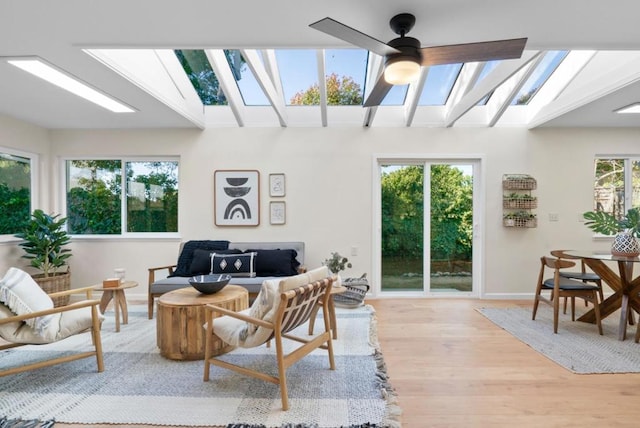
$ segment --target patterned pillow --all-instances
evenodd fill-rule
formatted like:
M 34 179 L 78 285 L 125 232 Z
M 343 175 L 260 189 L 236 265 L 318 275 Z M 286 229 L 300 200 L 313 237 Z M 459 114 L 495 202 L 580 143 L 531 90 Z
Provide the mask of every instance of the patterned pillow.
M 11 311 L 17 315 L 23 315 L 54 308 L 54 305 L 52 300 L 33 279 L 29 274 L 19 269 L 11 267 L 0 281 L 0 302 L 4 303 Z M 25 323 L 35 330 L 37 334 L 42 334 L 47 328 L 53 319 L 55 315 L 48 315 L 40 317 L 27 319 Z
M 230 255 L 214 253 L 212 256 L 212 274 L 228 274 L 234 277 L 255 277 L 256 275 L 254 263 L 256 253 L 250 252 L 252 253 L 232 254 Z
M 212 273 L 212 254 L 242 254 L 242 251 L 237 249 L 221 250 L 208 250 L 196 249 L 193 253 L 193 258 L 192 262 L 190 266 L 190 273 L 192 276 L 199 275 L 207 275 Z

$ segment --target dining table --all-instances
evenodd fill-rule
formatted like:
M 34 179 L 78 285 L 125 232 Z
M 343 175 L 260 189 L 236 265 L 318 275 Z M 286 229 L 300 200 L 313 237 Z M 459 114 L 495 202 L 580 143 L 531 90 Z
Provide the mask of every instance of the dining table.
M 612 289 L 613 293 L 600 303 L 600 313 L 602 320 L 620 309 L 620 316 L 617 339 L 622 340 L 626 338 L 627 323 L 633 323 L 633 314 L 630 309 L 640 313 L 640 275 L 635 277 L 633 272 L 635 264 L 640 262 L 640 257 L 631 257 L 615 255 L 608 251 L 584 250 L 564 250 L 565 254 L 573 258 L 583 259 L 586 265 L 595 273 Z M 595 312 L 593 308 L 579 317 L 577 321 L 595 323 Z M 617 265 L 617 273 L 615 267 Z

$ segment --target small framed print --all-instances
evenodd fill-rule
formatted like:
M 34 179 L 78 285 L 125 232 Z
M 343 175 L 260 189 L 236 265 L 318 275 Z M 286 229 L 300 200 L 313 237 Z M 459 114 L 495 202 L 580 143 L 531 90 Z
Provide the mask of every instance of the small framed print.
M 269 175 L 269 189 L 271 197 L 284 197 L 286 193 L 285 184 L 285 174 L 281 173 L 275 173 Z
M 218 226 L 258 226 L 260 217 L 259 208 L 259 172 L 256 170 L 216 170 L 214 174 L 214 206 L 215 224 Z
M 271 201 L 270 204 L 270 224 L 275 225 L 280 225 L 285 224 L 286 220 L 286 205 L 284 201 Z

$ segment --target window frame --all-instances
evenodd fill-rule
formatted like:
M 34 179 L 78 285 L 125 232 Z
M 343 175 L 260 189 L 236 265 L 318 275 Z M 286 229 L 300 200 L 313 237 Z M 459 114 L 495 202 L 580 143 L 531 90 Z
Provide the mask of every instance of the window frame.
M 121 197 L 121 234 L 69 234 L 73 239 L 84 240 L 112 240 L 137 238 L 144 239 L 157 239 L 180 238 L 180 224 L 178 220 L 178 231 L 174 232 L 127 232 L 127 203 L 126 199 L 127 193 L 126 172 L 126 162 L 178 162 L 178 185 L 179 185 L 181 177 L 179 156 L 84 156 L 70 156 L 61 158 L 60 171 L 60 179 L 62 191 L 59 198 L 62 216 L 68 217 L 67 200 L 66 196 L 68 191 L 67 185 L 66 166 L 68 161 L 99 160 L 118 160 L 122 162 L 121 184 L 123 191 Z M 178 219 L 180 218 L 180 197 L 178 194 Z
M 39 188 L 39 164 L 40 166 L 39 156 L 37 153 L 19 150 L 3 146 L 0 146 L 0 153 L 4 153 L 15 156 L 26 158 L 30 159 L 30 214 L 40 205 L 35 201 L 39 201 L 38 197 L 40 193 Z M 0 234 L 0 242 L 13 242 L 21 240 L 16 238 L 13 234 Z

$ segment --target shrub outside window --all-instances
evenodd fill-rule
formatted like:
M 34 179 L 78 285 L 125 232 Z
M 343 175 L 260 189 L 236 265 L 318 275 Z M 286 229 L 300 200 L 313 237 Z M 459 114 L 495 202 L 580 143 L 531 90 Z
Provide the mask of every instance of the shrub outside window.
M 594 168 L 595 172 L 594 189 L 594 210 L 603 211 L 612 214 L 617 218 L 621 218 L 626 214 L 627 210 L 636 207 L 640 207 L 640 158 L 633 158 L 614 157 L 610 158 L 596 158 Z
M 23 230 L 30 218 L 31 206 L 32 173 L 31 164 L 31 159 L 27 157 L 19 156 L 4 152 L 0 152 L 0 235 L 12 235 Z
M 80 235 L 119 235 L 129 233 L 162 232 L 177 232 L 178 192 L 178 160 L 122 160 L 107 159 L 103 160 L 66 160 L 66 202 L 69 233 Z

